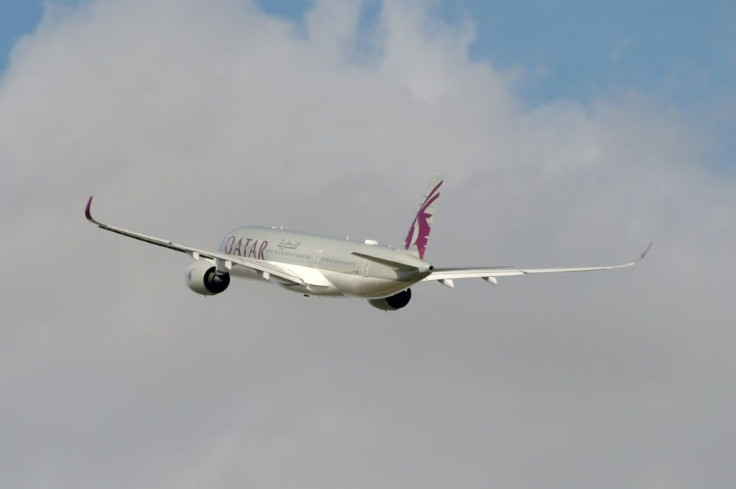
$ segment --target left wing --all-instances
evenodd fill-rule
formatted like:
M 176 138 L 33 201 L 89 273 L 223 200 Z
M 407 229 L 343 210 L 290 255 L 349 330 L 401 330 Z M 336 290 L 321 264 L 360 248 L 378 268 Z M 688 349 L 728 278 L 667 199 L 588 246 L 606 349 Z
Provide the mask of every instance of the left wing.
M 91 210 L 92 197 L 90 197 L 85 208 L 85 217 L 91 222 L 101 228 L 115 233 L 155 245 L 189 254 L 193 259 L 198 260 L 202 258 L 208 259 L 214 262 L 218 271 L 226 272 L 234 266 L 240 266 L 258 273 L 268 281 L 272 276 L 280 281 L 292 284 L 305 285 L 305 280 L 290 269 L 271 262 L 244 257 L 229 255 L 224 253 L 205 250 L 177 243 L 160 238 L 154 237 L 112 226 L 99 222 L 92 217 Z
M 651 248 L 652 244 L 651 242 L 641 255 L 635 260 L 625 264 L 589 267 L 555 268 L 524 268 L 502 267 L 476 268 L 456 268 L 434 269 L 430 275 L 422 280 L 427 281 L 438 281 L 443 285 L 450 287 L 454 287 L 453 279 L 474 278 L 481 278 L 492 284 L 496 285 L 498 277 L 516 276 L 547 273 L 580 272 L 608 270 L 633 266 L 637 264 L 644 258 Z

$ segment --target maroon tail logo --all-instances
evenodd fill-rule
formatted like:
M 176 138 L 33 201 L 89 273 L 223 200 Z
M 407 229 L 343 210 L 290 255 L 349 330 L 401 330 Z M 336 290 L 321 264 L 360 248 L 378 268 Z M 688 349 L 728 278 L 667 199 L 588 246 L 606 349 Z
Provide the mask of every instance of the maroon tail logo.
M 409 250 L 414 246 L 416 246 L 419 256 L 422 260 L 426 249 L 431 228 L 430 221 L 433 215 L 428 211 L 432 205 L 440 196 L 439 190 L 443 183 L 441 180 L 429 193 L 421 205 L 417 214 L 413 221 L 405 240 L 405 249 Z

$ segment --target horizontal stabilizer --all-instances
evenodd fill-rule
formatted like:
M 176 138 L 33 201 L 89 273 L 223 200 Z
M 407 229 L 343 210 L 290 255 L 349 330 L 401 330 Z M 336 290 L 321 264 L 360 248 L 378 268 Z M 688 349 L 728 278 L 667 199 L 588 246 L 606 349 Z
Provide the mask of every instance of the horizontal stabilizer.
M 405 271 L 415 270 L 419 267 L 410 264 L 382 257 L 375 256 L 363 253 L 357 252 L 352 252 L 352 254 L 361 258 L 388 266 L 398 270 Z M 409 257 L 407 254 L 407 258 Z

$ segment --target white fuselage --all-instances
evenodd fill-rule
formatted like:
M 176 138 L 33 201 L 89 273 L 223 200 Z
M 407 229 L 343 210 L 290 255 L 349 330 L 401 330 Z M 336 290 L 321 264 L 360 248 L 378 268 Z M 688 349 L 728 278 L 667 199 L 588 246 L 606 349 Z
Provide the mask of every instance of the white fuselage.
M 272 262 L 288 268 L 301 276 L 309 278 L 308 285 L 300 285 L 278 280 L 247 269 L 234 269 L 232 273 L 239 277 L 257 279 L 269 279 L 289 290 L 309 295 L 336 296 L 349 296 L 370 299 L 387 297 L 405 289 L 431 274 L 432 267 L 426 262 L 405 251 L 378 245 L 370 241 L 364 243 L 266 227 L 247 226 L 235 229 L 226 235 L 220 246 L 219 251 L 229 255 Z

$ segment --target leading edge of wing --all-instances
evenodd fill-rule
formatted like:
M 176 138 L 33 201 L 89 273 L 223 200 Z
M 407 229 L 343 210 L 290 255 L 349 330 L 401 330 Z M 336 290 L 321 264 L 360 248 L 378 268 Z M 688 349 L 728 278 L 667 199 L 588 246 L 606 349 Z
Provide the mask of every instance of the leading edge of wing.
M 499 277 L 528 275 L 532 274 L 553 273 L 581 272 L 609 270 L 634 266 L 640 262 L 647 254 L 651 248 L 653 243 L 650 243 L 636 260 L 624 264 L 584 267 L 552 268 L 526 268 L 504 267 L 468 268 L 442 268 L 434 269 L 430 275 L 422 280 L 427 281 L 447 281 L 455 279 L 474 278 L 493 279 Z
M 270 262 L 244 257 L 240 257 L 206 250 L 135 232 L 105 224 L 93 218 L 91 212 L 91 206 L 93 195 L 88 200 L 85 209 L 85 217 L 92 223 L 105 230 L 158 246 L 186 253 L 196 260 L 202 258 L 214 260 L 218 266 L 223 266 L 228 269 L 234 264 L 259 272 L 265 277 L 272 275 L 286 281 L 301 285 L 306 284 L 302 278 L 289 270 Z

